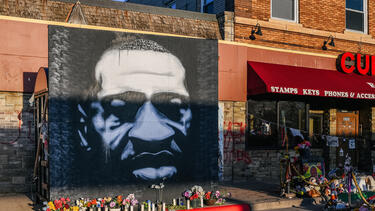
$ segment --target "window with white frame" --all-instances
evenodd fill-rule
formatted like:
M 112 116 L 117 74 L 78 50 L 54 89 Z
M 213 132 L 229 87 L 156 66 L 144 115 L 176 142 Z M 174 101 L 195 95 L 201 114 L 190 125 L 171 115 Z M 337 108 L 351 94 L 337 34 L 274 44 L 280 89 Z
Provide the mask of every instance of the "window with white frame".
M 271 0 L 271 18 L 280 19 L 289 21 L 298 22 L 298 0 Z
M 367 0 L 346 0 L 346 29 L 360 32 L 367 33 Z

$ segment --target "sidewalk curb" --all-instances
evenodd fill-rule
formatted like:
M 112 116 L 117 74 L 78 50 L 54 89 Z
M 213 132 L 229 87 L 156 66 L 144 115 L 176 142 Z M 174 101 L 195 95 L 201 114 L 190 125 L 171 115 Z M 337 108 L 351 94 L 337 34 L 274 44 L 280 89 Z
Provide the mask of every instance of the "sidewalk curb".
M 249 203 L 252 211 L 265 210 L 280 209 L 284 208 L 299 207 L 309 205 L 313 205 L 320 204 L 321 200 L 317 198 L 293 198 L 291 199 L 282 199 L 275 201 L 252 202 Z
M 299 207 L 302 203 L 303 199 L 281 199 L 283 200 L 274 201 L 254 202 L 250 202 L 251 210 L 253 211 L 262 210 L 266 210 L 284 208 L 289 208 L 295 206 Z

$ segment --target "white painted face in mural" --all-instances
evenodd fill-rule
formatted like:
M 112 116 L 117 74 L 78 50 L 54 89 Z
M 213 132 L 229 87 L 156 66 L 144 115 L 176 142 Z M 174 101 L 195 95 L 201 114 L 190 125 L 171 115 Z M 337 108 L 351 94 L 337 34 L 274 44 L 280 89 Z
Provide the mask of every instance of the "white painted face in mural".
M 183 153 L 182 141 L 187 134 L 192 116 L 189 104 L 189 94 L 185 86 L 185 70 L 178 58 L 170 53 L 150 50 L 126 50 L 112 49 L 105 52 L 97 63 L 95 70 L 96 80 L 100 82 L 101 88 L 97 95 L 99 102 L 91 102 L 91 108 L 96 111 L 92 118 L 92 122 L 96 131 L 100 136 L 104 146 L 111 157 L 129 165 L 128 169 L 135 178 L 146 180 L 152 180 L 172 177 L 178 173 L 179 169 L 176 163 Z

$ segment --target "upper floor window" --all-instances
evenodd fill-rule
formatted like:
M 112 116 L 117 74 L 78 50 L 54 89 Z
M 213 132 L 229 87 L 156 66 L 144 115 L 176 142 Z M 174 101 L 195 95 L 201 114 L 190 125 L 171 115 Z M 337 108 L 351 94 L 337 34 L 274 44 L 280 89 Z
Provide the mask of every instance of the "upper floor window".
M 271 17 L 273 18 L 291 21 L 296 22 L 298 22 L 298 0 L 271 0 Z
M 367 0 L 346 0 L 346 29 L 367 33 Z

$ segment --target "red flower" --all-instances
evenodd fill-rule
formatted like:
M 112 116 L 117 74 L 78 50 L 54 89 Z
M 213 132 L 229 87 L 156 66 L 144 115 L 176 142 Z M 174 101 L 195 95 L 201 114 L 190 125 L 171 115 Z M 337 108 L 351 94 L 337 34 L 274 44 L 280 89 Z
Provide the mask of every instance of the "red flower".
M 91 207 L 91 202 L 88 202 L 87 205 L 87 207 Z
M 120 204 L 123 200 L 122 201 L 122 196 L 120 195 L 118 196 L 117 197 L 117 202 Z
M 66 203 L 64 207 L 66 208 L 64 209 L 69 209 L 70 206 L 67 204 Z
M 190 197 L 190 200 L 193 200 L 198 198 L 199 197 L 197 193 L 196 193 Z
M 63 201 L 58 200 L 56 204 L 55 203 L 55 208 L 58 209 L 62 208 L 63 207 L 62 202 Z
M 205 199 L 208 199 L 206 200 L 210 199 L 211 195 L 211 192 L 207 192 L 205 195 Z
M 66 199 L 67 202 L 70 202 L 70 198 L 68 196 Z

